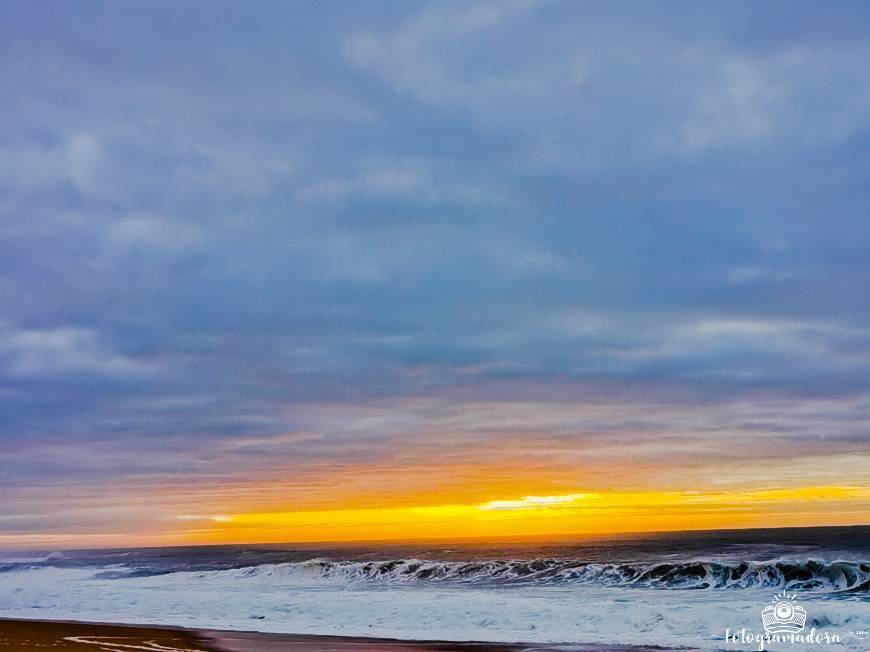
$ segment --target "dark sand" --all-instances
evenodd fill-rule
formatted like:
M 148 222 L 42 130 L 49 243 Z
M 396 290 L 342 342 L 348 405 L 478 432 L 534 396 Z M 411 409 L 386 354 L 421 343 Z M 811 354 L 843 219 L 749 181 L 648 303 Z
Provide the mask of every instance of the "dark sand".
M 151 627 L 125 626 L 64 622 L 17 620 L 0 620 L 0 651 L 51 650 L 83 652 L 130 652 L 136 650 L 160 650 L 164 652 L 187 651 L 217 652 L 221 649 L 209 643 L 206 638 L 191 630 Z
M 486 643 L 457 643 L 433 641 L 407 641 L 371 638 L 199 630 L 165 627 L 116 625 L 58 621 L 12 620 L 0 619 L 0 652 L 37 651 L 80 652 L 277 652 L 281 651 L 300 652 L 414 652 L 439 650 L 446 652 L 541 652 L 549 651 L 600 652 L 661 652 L 662 648 L 650 648 L 623 646 L 506 644 Z
M 369 652 L 381 651 L 390 652 L 415 652 L 435 650 L 461 652 L 519 652 L 525 650 L 553 650 L 558 648 L 533 647 L 522 645 L 479 643 L 456 643 L 432 641 L 404 641 L 388 639 L 309 635 L 269 634 L 238 632 L 219 632 L 209 631 L 203 633 L 218 645 L 216 649 L 226 652 L 276 652 L 286 650 L 310 652 L 350 651 Z

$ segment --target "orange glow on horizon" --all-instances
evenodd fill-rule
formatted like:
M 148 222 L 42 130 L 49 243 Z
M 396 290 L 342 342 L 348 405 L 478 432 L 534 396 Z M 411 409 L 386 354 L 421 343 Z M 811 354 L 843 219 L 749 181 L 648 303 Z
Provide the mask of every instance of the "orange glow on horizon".
M 771 489 L 737 492 L 589 492 L 544 496 L 531 495 L 476 504 L 455 504 L 377 508 L 363 508 L 205 515 L 199 518 L 209 526 L 189 533 L 189 540 L 201 543 L 243 542 L 320 541 L 426 540 L 524 536 L 529 537 L 577 536 L 635 532 L 866 523 L 870 508 L 870 488 L 839 486 L 811 486 L 788 489 Z
M 0 536 L 0 547 L 116 547 L 243 543 L 286 543 L 466 540 L 482 540 L 504 538 L 532 540 L 580 538 L 594 536 L 686 530 L 701 530 L 868 524 L 870 520 L 870 487 L 824 485 L 739 491 L 590 491 L 548 495 L 525 495 L 468 504 L 406 505 L 383 507 L 346 507 L 329 509 L 288 511 L 218 511 L 199 513 L 187 512 L 165 516 L 155 530 L 134 532 L 70 533 Z

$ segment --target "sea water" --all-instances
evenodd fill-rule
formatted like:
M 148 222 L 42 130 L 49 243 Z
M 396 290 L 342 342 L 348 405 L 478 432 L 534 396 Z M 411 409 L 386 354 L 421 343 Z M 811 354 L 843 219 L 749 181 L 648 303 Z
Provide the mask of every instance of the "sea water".
M 13 553 L 0 553 L 0 617 L 59 619 L 298 633 L 388 637 L 415 639 L 631 644 L 742 650 L 758 649 L 765 636 L 761 610 L 783 599 L 805 611 L 804 633 L 819 632 L 828 642 L 813 643 L 770 640 L 765 649 L 870 649 L 870 527 L 847 527 L 686 533 L 604 539 L 574 543 L 391 545 L 259 545 Z

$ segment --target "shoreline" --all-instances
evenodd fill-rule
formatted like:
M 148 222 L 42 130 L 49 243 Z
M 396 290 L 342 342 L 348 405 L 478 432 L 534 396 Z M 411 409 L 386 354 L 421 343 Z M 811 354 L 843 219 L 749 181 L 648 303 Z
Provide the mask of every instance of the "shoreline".
M 60 652 L 131 652 L 135 650 L 162 652 L 373 652 L 415 652 L 440 650 L 446 652 L 642 652 L 661 652 L 670 648 L 647 646 L 555 643 L 551 644 L 515 643 L 461 642 L 430 640 L 411 640 L 325 635 L 266 633 L 251 631 L 196 629 L 174 626 L 9 618 L 0 617 L 0 648 L 5 652 L 29 651 L 39 647 L 49 647 Z

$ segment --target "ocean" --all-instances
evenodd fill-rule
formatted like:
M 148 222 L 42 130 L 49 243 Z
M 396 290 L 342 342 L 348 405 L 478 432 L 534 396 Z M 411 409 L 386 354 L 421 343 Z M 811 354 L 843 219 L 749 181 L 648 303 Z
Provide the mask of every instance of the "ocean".
M 762 610 L 773 605 L 781 617 L 784 602 L 802 616 L 797 640 L 765 641 L 765 649 L 819 648 L 864 649 L 870 646 L 870 526 L 852 527 L 693 532 L 589 540 L 575 543 L 486 543 L 398 545 L 247 545 L 0 553 L 0 617 L 55 619 L 299 633 L 416 639 L 627 644 L 743 650 L 758 650 L 757 636 L 765 633 Z

